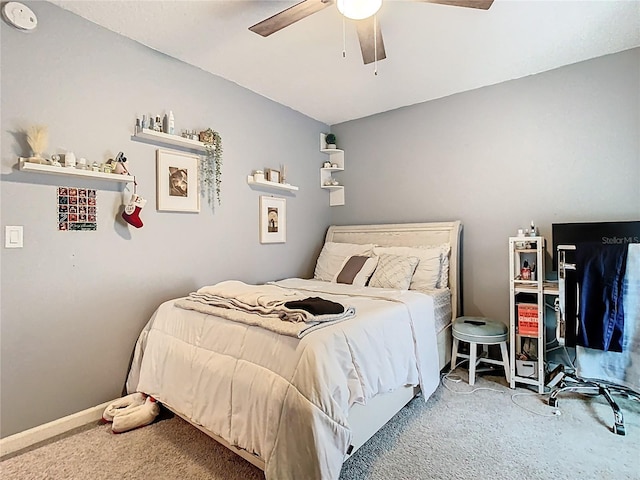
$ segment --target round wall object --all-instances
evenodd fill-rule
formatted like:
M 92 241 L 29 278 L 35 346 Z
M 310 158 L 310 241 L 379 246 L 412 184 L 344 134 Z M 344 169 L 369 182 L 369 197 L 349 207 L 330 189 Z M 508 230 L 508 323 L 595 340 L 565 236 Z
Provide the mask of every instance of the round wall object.
M 37 18 L 34 12 L 30 8 L 23 4 L 18 2 L 7 2 L 2 9 L 3 18 L 11 25 L 21 30 L 28 31 L 34 30 L 37 25 Z

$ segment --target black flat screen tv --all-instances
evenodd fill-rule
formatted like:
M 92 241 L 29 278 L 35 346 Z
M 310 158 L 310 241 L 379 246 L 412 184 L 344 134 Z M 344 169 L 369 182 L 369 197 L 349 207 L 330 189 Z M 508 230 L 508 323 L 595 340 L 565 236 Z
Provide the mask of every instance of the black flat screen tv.
M 640 221 L 621 221 L 619 222 L 599 222 L 577 223 L 552 223 L 553 260 L 553 271 L 557 271 L 558 262 L 557 253 L 557 249 L 558 245 L 575 245 L 579 243 L 590 242 L 598 242 L 604 245 L 611 244 L 634 243 L 640 243 Z M 567 254 L 567 261 L 573 262 L 569 251 Z
M 561 223 L 552 224 L 553 260 L 553 270 L 558 271 L 558 256 L 557 249 L 558 245 L 577 245 L 583 243 L 598 243 L 605 245 L 640 243 L 640 221 L 624 221 L 620 222 Z M 577 286 L 578 278 L 575 270 L 567 270 L 564 277 L 566 282 L 564 303 L 565 301 L 566 323 L 564 339 L 566 347 L 575 347 L 577 342 L 577 317 L 578 305 Z M 564 260 L 569 263 L 575 263 L 575 252 L 567 249 Z

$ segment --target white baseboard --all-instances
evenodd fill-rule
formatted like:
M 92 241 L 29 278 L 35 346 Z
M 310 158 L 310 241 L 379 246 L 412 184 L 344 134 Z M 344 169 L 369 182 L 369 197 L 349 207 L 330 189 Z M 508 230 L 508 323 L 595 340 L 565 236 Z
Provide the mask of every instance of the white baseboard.
M 0 458 L 56 436 L 101 419 L 104 409 L 113 402 L 111 401 L 67 416 L 4 438 L 0 439 Z

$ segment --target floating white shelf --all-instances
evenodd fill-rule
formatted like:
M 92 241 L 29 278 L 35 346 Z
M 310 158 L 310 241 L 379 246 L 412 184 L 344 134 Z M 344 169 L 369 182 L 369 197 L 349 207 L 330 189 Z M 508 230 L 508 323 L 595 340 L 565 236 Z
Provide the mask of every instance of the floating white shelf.
M 205 144 L 199 141 L 181 137 L 181 136 L 169 134 L 148 129 L 135 129 L 134 137 L 157 143 L 161 143 L 198 151 L 206 152 Z
M 115 174 L 85 170 L 69 167 L 58 167 L 50 165 L 32 163 L 21 157 L 19 160 L 19 168 L 21 171 L 25 171 L 49 174 L 71 176 L 84 177 L 125 183 L 134 181 L 134 177 L 129 175 Z
M 325 185 L 326 182 L 333 180 L 332 173 L 344 171 L 345 162 L 344 157 L 344 151 L 340 149 L 326 149 L 326 134 L 322 133 L 320 135 L 320 152 L 328 155 L 330 164 L 336 165 L 336 167 L 331 167 L 327 168 L 323 167 L 320 170 L 320 187 L 329 191 L 329 202 L 330 206 L 339 206 L 345 204 L 345 189 L 344 185 Z
M 298 191 L 299 187 L 288 184 L 283 184 L 275 182 L 264 180 L 260 180 L 256 181 L 252 175 L 248 175 L 247 180 L 248 185 L 255 185 L 259 187 L 272 189 L 279 190 L 284 190 L 292 192 Z

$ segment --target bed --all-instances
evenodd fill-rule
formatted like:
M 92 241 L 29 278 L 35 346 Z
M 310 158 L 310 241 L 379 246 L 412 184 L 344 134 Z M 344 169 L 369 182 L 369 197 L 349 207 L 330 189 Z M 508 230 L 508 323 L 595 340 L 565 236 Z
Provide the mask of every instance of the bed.
M 138 338 L 127 382 L 128 392 L 141 391 L 157 398 L 164 406 L 265 472 L 266 479 L 337 479 L 343 462 L 420 392 L 426 401 L 439 384 L 439 373 L 451 359 L 451 321 L 459 315 L 461 305 L 459 273 L 461 222 L 446 222 L 329 227 L 312 279 L 286 279 L 261 286 L 246 286 L 240 282 L 222 282 L 214 286 L 206 286 L 186 298 L 171 300 L 160 305 Z M 302 324 L 314 327 L 291 332 L 278 330 L 280 324 L 294 329 L 289 323 L 244 313 L 239 321 L 232 312 L 199 301 L 231 285 L 242 289 L 258 288 L 299 298 L 317 298 L 345 306 L 345 312 L 355 310 L 355 316 Z M 361 260 L 355 274 L 352 267 Z M 263 292 L 254 298 L 266 298 Z

